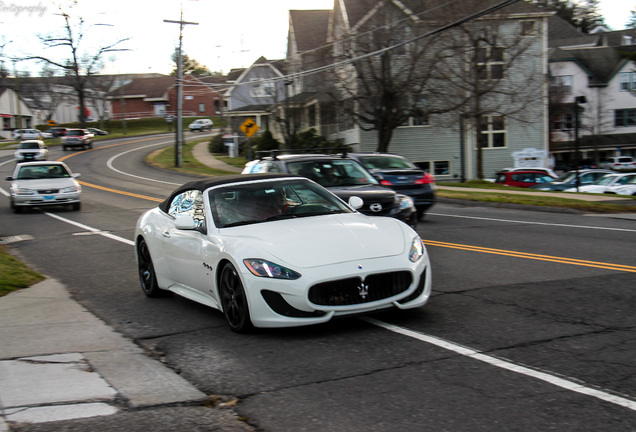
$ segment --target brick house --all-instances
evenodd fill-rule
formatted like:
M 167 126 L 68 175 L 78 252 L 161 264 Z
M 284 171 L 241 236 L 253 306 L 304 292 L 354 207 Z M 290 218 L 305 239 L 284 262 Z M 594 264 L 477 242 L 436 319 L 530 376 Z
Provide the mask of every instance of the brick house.
M 107 97 L 111 102 L 111 119 L 150 117 L 157 116 L 176 115 L 177 107 L 177 95 L 176 76 L 160 76 L 145 78 L 134 78 L 124 85 L 110 92 Z M 222 96 L 202 80 L 192 75 L 184 75 L 183 80 L 183 116 L 195 116 L 206 117 L 219 115 L 222 110 Z

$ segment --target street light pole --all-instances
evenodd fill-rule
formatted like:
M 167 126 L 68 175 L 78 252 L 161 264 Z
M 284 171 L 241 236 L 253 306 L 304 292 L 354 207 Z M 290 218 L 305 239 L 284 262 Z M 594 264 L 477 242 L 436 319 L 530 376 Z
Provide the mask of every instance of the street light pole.
M 178 21 L 164 19 L 164 22 L 171 23 L 175 23 L 180 25 L 179 38 L 179 43 L 177 55 L 177 78 L 176 82 L 177 86 L 177 121 L 175 147 L 175 167 L 181 167 L 182 155 L 183 133 L 182 120 L 183 98 L 182 91 L 183 83 L 182 46 L 183 32 L 184 25 L 197 25 L 199 23 L 183 21 L 183 8 L 181 5 L 180 20 Z

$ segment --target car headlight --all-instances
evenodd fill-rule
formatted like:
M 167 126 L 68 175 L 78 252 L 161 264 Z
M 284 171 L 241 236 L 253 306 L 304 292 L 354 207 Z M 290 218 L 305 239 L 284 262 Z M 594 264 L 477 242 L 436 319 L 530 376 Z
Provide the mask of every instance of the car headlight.
M 404 195 L 398 195 L 396 196 L 399 202 L 399 207 L 401 210 L 404 209 L 408 209 L 414 207 L 414 202 L 412 198 L 408 196 Z
M 35 195 L 36 193 L 36 191 L 32 189 L 20 188 L 14 188 L 16 189 L 12 189 L 13 194 L 16 195 Z
M 423 256 L 424 252 L 424 246 L 422 241 L 421 238 L 417 237 L 413 239 L 409 254 L 409 259 L 412 263 L 417 261 Z
M 60 190 L 61 193 L 70 193 L 79 192 L 80 190 L 80 188 L 76 186 L 68 186 L 70 187 L 66 187 Z
M 292 270 L 266 260 L 258 259 L 245 259 L 243 261 L 245 265 L 252 274 L 258 277 L 263 277 L 281 279 L 294 280 L 300 278 L 301 274 Z

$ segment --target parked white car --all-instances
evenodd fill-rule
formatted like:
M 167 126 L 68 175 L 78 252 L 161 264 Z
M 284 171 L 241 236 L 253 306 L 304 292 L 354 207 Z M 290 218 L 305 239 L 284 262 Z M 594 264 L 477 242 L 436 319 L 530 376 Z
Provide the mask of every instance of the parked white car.
M 43 133 L 36 129 L 15 129 L 12 134 L 14 139 L 19 140 L 38 140 L 44 138 Z
M 579 187 L 579 192 L 592 193 L 604 193 L 609 188 L 615 186 L 619 186 L 627 184 L 636 179 L 636 173 L 631 173 L 623 174 L 617 173 L 619 174 L 609 174 L 598 179 L 590 185 L 584 185 Z M 565 192 L 577 192 L 576 188 L 570 188 L 565 190 Z
M 633 157 L 627 156 L 619 156 L 617 157 L 610 157 L 608 160 L 601 162 L 601 168 L 617 170 L 623 170 L 636 169 L 636 162 Z
M 607 188 L 604 193 L 606 194 L 629 195 L 636 196 L 636 172 L 630 176 L 628 183 L 615 185 Z

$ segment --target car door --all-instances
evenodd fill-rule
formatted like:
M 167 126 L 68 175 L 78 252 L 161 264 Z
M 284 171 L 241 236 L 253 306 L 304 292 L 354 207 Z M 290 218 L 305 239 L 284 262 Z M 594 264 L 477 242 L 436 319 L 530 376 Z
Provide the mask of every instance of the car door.
M 188 190 L 174 197 L 170 204 L 168 214 L 175 219 L 182 215 L 189 215 L 193 217 L 198 225 L 196 229 L 177 229 L 173 220 L 168 224 L 164 226 L 161 233 L 162 239 L 162 252 L 165 258 L 166 266 L 174 282 L 188 289 L 199 290 L 206 277 L 206 268 L 202 260 L 202 255 L 206 242 L 205 225 L 205 211 L 201 192 L 197 190 Z

